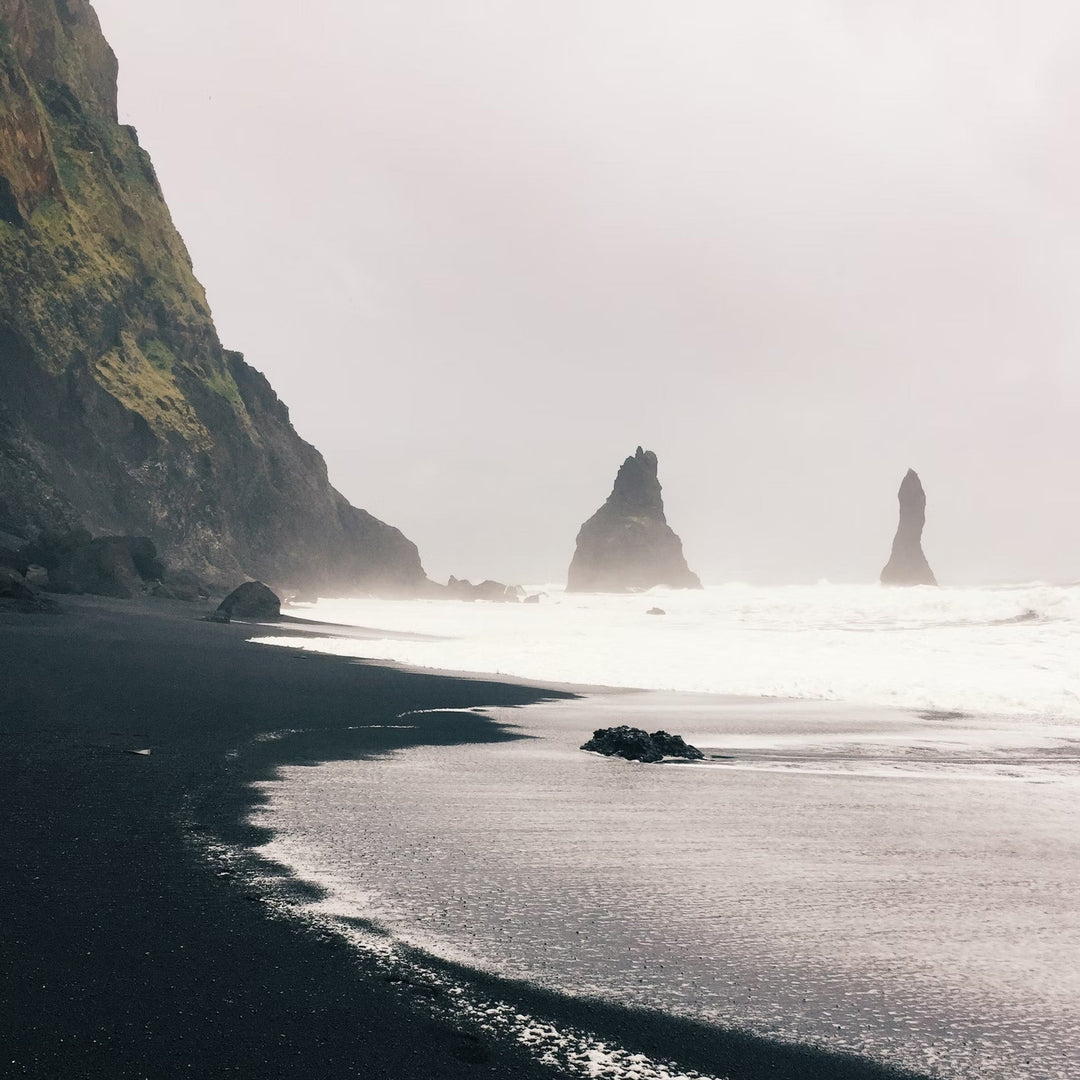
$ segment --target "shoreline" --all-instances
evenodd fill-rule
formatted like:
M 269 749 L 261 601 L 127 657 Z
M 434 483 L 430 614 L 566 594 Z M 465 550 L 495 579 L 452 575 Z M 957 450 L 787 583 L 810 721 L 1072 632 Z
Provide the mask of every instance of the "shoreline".
M 0 670 L 4 692 L 0 732 L 0 807 L 9 823 L 1 849 L 5 890 L 1 1035 L 14 1075 L 170 1077 L 179 1075 L 455 1077 L 482 1074 L 528 1078 L 574 1075 L 448 1008 L 431 1009 L 431 987 L 390 978 L 338 938 L 300 920 L 279 918 L 252 892 L 252 877 L 225 858 L 215 871 L 189 841 L 252 853 L 266 832 L 244 822 L 258 799 L 253 784 L 272 777 L 277 766 L 384 754 L 411 745 L 498 742 L 521 737 L 480 713 L 438 711 L 521 705 L 577 695 L 510 680 L 452 676 L 250 644 L 256 624 L 202 624 L 195 605 L 66 598 L 61 616 L 0 616 Z M 850 1056 L 785 1044 L 643 1010 L 558 994 L 426 957 L 424 963 L 517 1009 L 691 1070 L 749 1080 L 763 1077 L 880 1079 L 915 1075 Z M 274 884 L 293 900 L 314 899 L 315 892 L 296 879 L 281 877 Z M 391 725 L 403 712 L 411 712 L 409 729 Z

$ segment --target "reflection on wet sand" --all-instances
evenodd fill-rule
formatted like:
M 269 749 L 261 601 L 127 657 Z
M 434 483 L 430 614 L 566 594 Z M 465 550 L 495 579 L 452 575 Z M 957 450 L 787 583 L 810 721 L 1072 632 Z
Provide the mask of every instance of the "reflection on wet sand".
M 336 897 L 430 950 L 517 978 L 844 1049 L 956 1078 L 1061 1078 L 1080 1062 L 1080 918 L 1075 893 L 1080 755 L 1070 726 L 805 703 L 727 700 L 687 694 L 617 693 L 494 713 L 532 738 L 497 745 L 415 748 L 391 758 L 284 770 L 258 819 L 279 831 L 268 852 L 306 876 L 331 883 Z M 711 755 L 702 764 L 646 766 L 581 753 L 577 748 L 592 729 L 617 722 L 676 731 Z

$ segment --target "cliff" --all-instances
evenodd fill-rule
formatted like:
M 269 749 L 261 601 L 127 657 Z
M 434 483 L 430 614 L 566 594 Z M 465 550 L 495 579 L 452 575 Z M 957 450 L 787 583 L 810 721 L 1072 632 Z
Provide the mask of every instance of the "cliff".
M 936 581 L 921 546 L 921 539 L 925 521 L 926 498 L 918 474 L 909 469 L 902 482 L 898 493 L 899 507 L 899 522 L 892 546 L 891 557 L 882 571 L 880 579 L 883 584 L 910 586 L 915 585 L 937 585 Z
M 166 559 L 223 585 L 245 576 L 307 589 L 347 591 L 414 587 L 425 580 L 417 550 L 400 532 L 350 504 L 330 486 L 323 457 L 295 433 L 286 409 L 263 376 L 219 342 L 204 294 L 162 195 L 154 170 L 132 127 L 117 124 L 116 61 L 88 0 L 0 0 L 0 386 L 0 532 L 24 538 L 81 526 L 94 533 L 150 536 Z
M 646 589 L 658 585 L 680 588 L 702 588 L 699 579 L 689 570 L 683 554 L 681 541 L 667 523 L 663 506 L 656 454 L 639 446 L 634 456 L 627 458 L 619 470 L 611 493 L 605 503 L 579 530 L 575 552 L 568 574 L 567 591 L 622 592 Z

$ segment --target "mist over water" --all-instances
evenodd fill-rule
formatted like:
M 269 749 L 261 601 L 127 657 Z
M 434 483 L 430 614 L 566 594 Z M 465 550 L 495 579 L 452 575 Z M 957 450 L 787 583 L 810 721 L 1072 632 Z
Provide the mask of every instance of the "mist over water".
M 640 443 L 658 452 L 669 517 L 693 569 L 707 581 L 872 580 L 885 562 L 895 523 L 895 488 L 909 466 L 920 472 L 930 501 L 926 553 L 940 581 L 968 584 L 1033 576 L 1067 580 L 1080 574 L 1080 491 L 1075 482 L 1080 220 L 1076 129 L 1080 9 L 1064 0 L 920 2 L 642 3 L 614 0 L 505 4 L 482 0 L 312 0 L 187 0 L 182 6 L 95 0 L 120 62 L 121 114 L 148 147 L 225 341 L 270 377 L 302 435 L 326 454 L 331 479 L 345 495 L 415 540 L 433 577 L 559 580 L 570 561 L 576 529 L 603 501 L 620 460 Z
M 316 607 L 296 609 L 303 617 L 429 635 L 425 640 L 283 639 L 278 644 L 399 661 L 421 667 L 510 675 L 555 682 L 819 700 L 1057 719 L 1080 719 L 1080 586 L 1023 585 L 986 589 L 912 588 L 820 585 L 765 588 L 734 584 L 697 591 L 656 590 L 634 595 L 568 594 L 549 586 L 539 605 L 464 604 L 452 601 L 321 600 Z M 667 612 L 662 617 L 644 614 L 655 605 Z

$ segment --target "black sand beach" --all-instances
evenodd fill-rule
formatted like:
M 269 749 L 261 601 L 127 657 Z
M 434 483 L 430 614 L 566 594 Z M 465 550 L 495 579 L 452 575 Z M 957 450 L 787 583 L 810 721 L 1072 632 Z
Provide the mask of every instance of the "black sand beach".
M 459 1077 L 485 1075 L 528 1078 L 567 1075 L 560 1067 L 538 1064 L 525 1048 L 491 1039 L 470 1026 L 439 1019 L 425 1003 L 431 988 L 389 979 L 336 936 L 275 916 L 239 869 L 212 863 L 191 836 L 231 845 L 258 843 L 258 831 L 242 824 L 254 797 L 249 783 L 271 776 L 276 765 L 378 754 L 415 743 L 485 742 L 515 737 L 478 713 L 413 714 L 408 730 L 383 727 L 408 710 L 525 705 L 555 693 L 516 685 L 425 674 L 248 644 L 251 626 L 200 623 L 193 607 L 165 602 L 125 603 L 75 598 L 56 616 L 0 615 L 0 1074 L 38 1077 Z M 475 973 L 462 972 L 490 994 L 553 1022 L 594 1032 L 609 1042 L 715 1076 L 878 1080 L 905 1075 L 855 1058 L 826 1054 L 616 1006 L 567 998 Z M 286 740 L 261 737 L 300 729 Z

